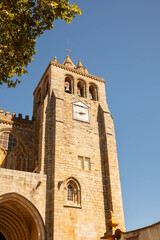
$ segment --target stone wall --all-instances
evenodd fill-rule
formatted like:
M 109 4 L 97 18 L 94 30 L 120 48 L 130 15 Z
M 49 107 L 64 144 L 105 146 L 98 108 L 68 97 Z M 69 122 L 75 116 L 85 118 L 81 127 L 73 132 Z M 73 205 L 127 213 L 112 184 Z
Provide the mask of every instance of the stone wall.
M 38 210 L 42 217 L 44 222 L 45 222 L 46 196 L 46 175 L 44 175 L 33 173 L 19 171 L 7 169 L 0 168 L 0 184 L 1 182 L 0 189 L 0 194 L 1 196 L 8 193 L 16 193 L 24 197 L 30 201 Z M 40 184 L 39 186 L 37 185 Z
M 117 235 L 119 240 L 159 240 L 160 238 L 160 222 L 158 222 L 154 224 L 140 229 L 132 230 L 134 231 L 124 232 L 126 233 L 119 231 L 116 232 L 118 233 Z

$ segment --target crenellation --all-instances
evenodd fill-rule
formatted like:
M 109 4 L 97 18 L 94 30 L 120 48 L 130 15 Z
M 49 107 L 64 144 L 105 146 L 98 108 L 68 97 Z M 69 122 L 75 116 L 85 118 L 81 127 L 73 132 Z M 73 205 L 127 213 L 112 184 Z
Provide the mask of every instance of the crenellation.
M 9 116 L 10 112 L 8 111 L 6 111 L 5 115 L 8 116 Z
M 16 113 L 14 112 L 13 111 L 11 116 L 9 111 L 7 111 L 4 113 L 3 114 L 3 109 L 0 109 L 0 121 L 3 122 L 9 122 L 13 124 L 15 123 L 13 122 L 17 122 L 23 124 L 33 124 L 33 121 L 31 120 L 29 120 L 29 115 L 26 115 L 25 118 L 23 118 L 21 113 L 18 114 L 18 117 L 16 117 Z
M 18 119 L 22 119 L 22 114 L 20 112 L 18 115 Z

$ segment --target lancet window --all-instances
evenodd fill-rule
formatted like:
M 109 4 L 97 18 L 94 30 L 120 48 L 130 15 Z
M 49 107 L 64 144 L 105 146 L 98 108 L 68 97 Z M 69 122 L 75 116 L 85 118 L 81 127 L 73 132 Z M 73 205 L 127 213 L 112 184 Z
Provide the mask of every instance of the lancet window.
M 71 177 L 72 178 L 67 179 L 66 183 L 65 184 L 65 206 L 80 207 L 81 205 L 81 192 L 80 185 L 76 179 Z

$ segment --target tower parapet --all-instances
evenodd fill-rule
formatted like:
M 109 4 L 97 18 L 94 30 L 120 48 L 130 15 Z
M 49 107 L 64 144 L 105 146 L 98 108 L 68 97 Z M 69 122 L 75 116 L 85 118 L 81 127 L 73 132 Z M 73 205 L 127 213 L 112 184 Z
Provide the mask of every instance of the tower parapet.
M 26 115 L 25 118 L 23 118 L 21 113 L 17 114 L 19 115 L 17 117 L 15 112 L 11 112 L 13 113 L 11 115 L 9 111 L 7 111 L 4 113 L 3 114 L 3 109 L 0 109 L 0 123 L 14 124 L 18 124 L 26 126 L 29 125 L 31 127 L 33 125 L 33 121 L 31 120 L 29 120 L 29 115 Z

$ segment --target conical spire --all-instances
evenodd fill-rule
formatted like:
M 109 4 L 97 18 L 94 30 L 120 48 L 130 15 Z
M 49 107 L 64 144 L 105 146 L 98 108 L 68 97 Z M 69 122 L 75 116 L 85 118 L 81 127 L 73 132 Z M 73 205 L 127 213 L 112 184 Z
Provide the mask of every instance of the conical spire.
M 82 72 L 84 72 L 84 70 L 83 66 L 81 62 L 81 60 L 78 61 L 77 70 L 78 70 Z
M 64 62 L 63 61 L 63 65 L 70 67 L 74 67 L 75 69 L 75 66 L 69 56 L 68 54 Z
M 79 68 L 83 68 L 81 61 L 81 60 L 78 61 L 77 70 Z

